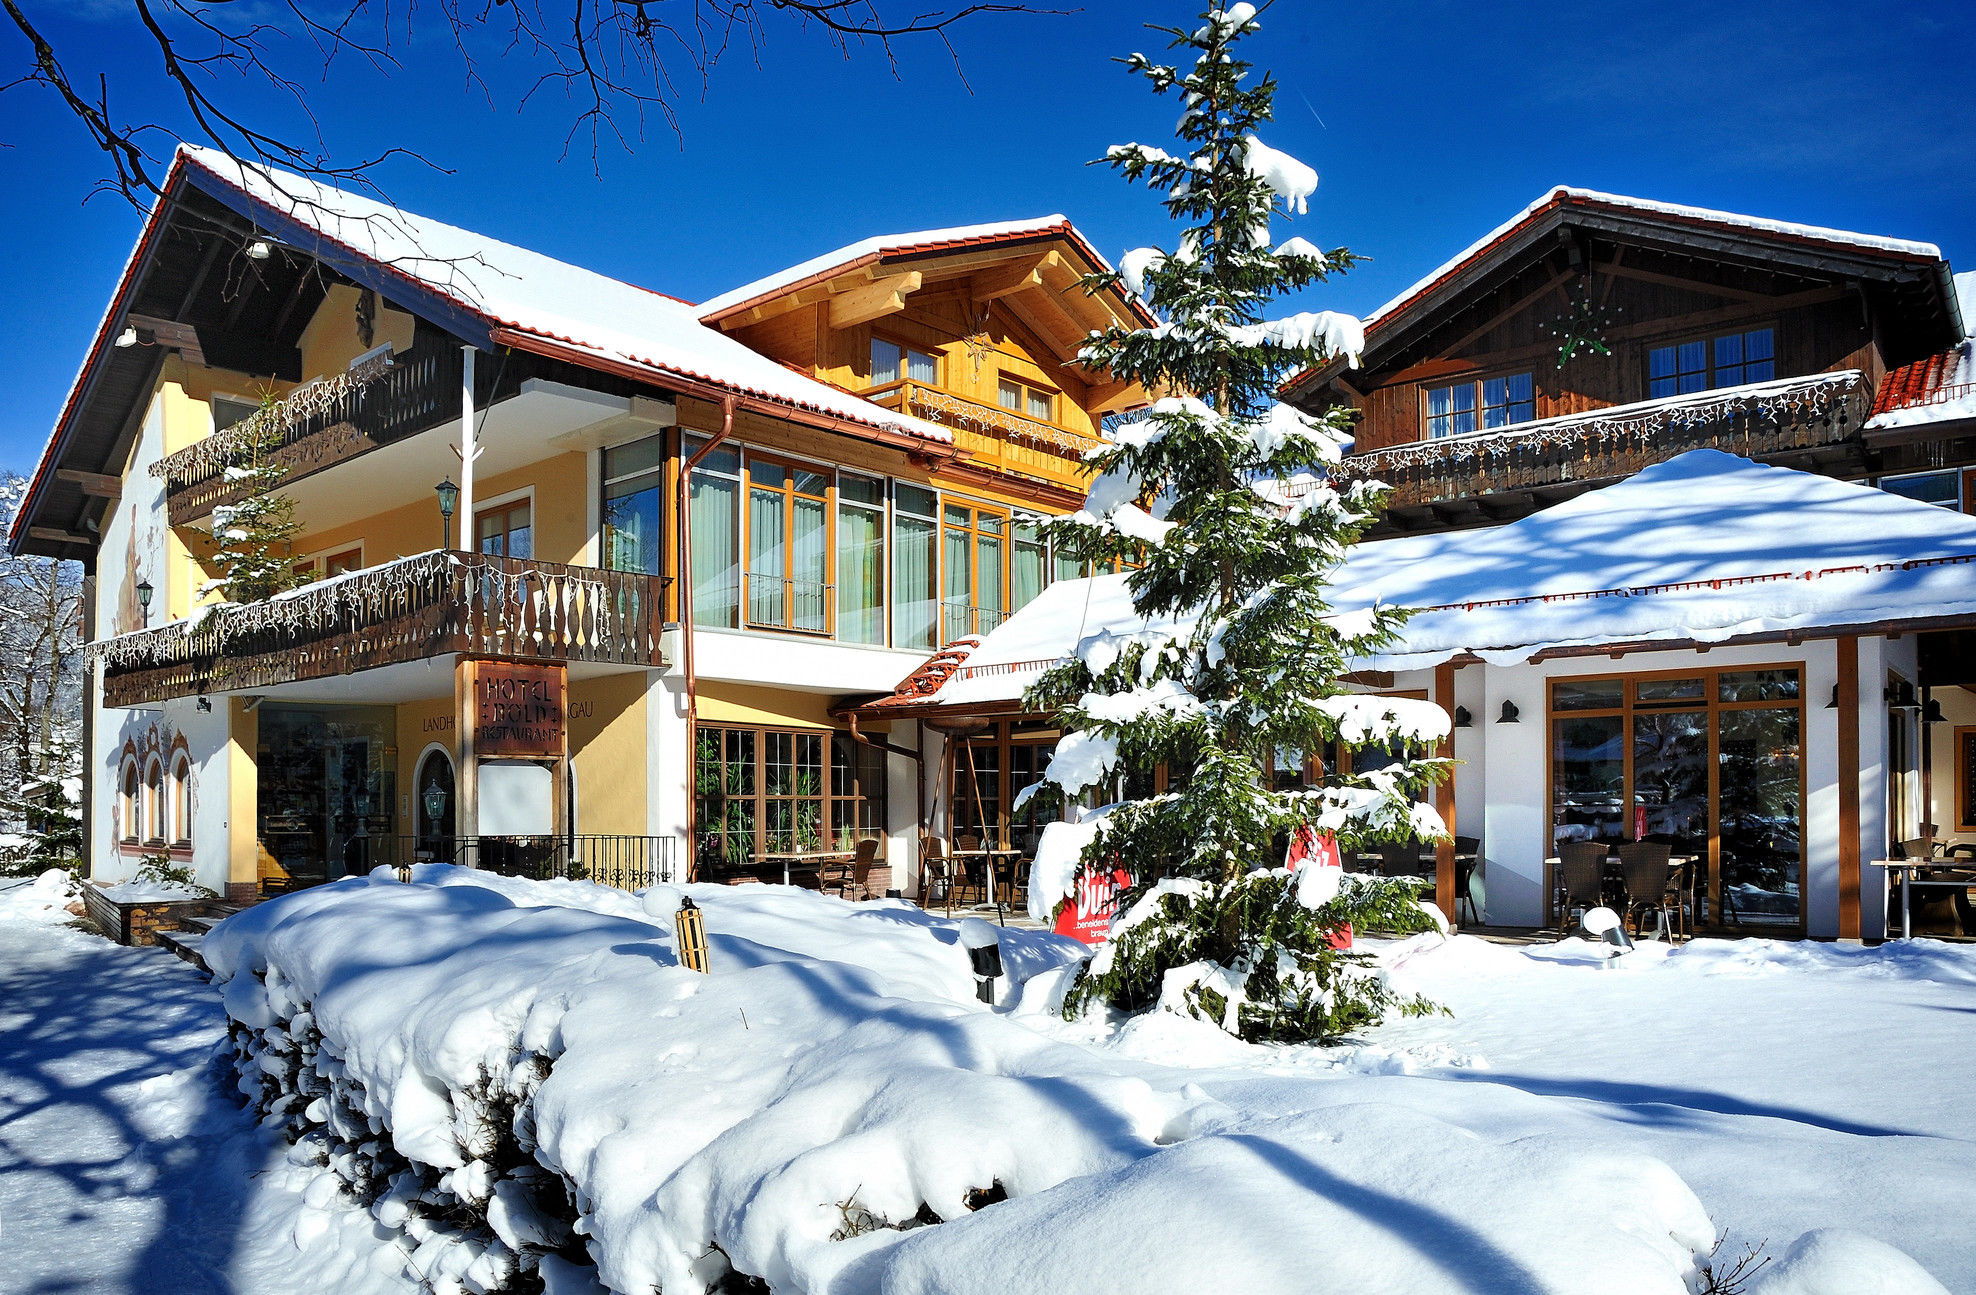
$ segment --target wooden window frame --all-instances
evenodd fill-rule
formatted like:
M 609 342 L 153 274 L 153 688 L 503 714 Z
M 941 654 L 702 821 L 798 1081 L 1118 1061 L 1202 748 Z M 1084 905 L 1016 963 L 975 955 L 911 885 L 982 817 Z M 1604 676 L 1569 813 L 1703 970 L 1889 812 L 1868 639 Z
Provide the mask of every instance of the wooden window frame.
M 178 848 L 190 847 L 193 833 L 193 809 L 191 795 L 191 774 L 189 757 L 182 751 L 173 758 L 170 776 L 171 845 Z
M 868 387 L 874 391 L 893 388 L 910 382 L 945 390 L 942 380 L 945 375 L 945 357 L 941 351 L 907 341 L 896 335 L 873 329 L 867 341 L 866 354 Z M 897 376 L 880 382 L 876 376 L 874 358 L 871 354 L 871 347 L 879 343 L 884 343 L 901 349 L 900 370 Z M 913 352 L 929 358 L 933 361 L 934 377 L 931 381 L 910 377 L 910 356 Z
M 1634 711 L 1663 712 L 1700 709 L 1707 712 L 1708 754 L 1707 793 L 1708 841 L 1703 860 L 1706 900 L 1712 921 L 1720 915 L 1720 711 L 1796 709 L 1798 719 L 1800 856 L 1798 861 L 1799 911 L 1795 926 L 1742 924 L 1732 929 L 1741 932 L 1805 932 L 1809 914 L 1808 878 L 1810 867 L 1808 776 L 1810 746 L 1807 713 L 1809 671 L 1803 658 L 1730 665 L 1698 665 L 1685 669 L 1560 675 L 1544 678 L 1544 722 L 1546 858 L 1556 851 L 1555 721 L 1561 717 L 1622 717 L 1623 799 L 1621 822 L 1630 833 L 1635 811 L 1632 723 Z M 1797 700 L 1786 703 L 1762 701 L 1730 702 L 1720 701 L 1720 675 L 1753 672 L 1794 669 L 1799 681 Z M 1620 681 L 1621 706 L 1556 709 L 1554 702 L 1558 684 Z M 1704 695 L 1694 702 L 1676 701 L 1641 706 L 1635 701 L 1640 680 L 1702 678 Z M 1554 919 L 1551 893 L 1543 896 L 1546 925 Z
M 748 452 L 743 453 L 740 554 L 742 563 L 741 624 L 746 629 L 835 639 L 836 509 L 837 482 L 835 468 L 777 454 Z M 783 529 L 783 622 L 756 621 L 752 615 L 749 582 L 756 574 L 751 567 L 753 501 L 756 490 L 780 495 Z M 788 592 L 794 585 L 795 504 L 798 498 L 820 503 L 823 509 L 824 567 L 822 628 L 814 630 L 794 623 L 797 600 Z M 784 486 L 757 485 L 754 473 L 756 463 L 772 465 L 784 472 Z M 823 493 L 819 495 L 795 489 L 795 476 L 802 472 L 824 477 Z
M 127 756 L 121 763 L 119 774 L 119 799 L 120 821 L 118 825 L 119 844 L 134 845 L 142 840 L 142 814 L 143 776 L 141 764 L 135 756 Z
M 967 635 L 986 635 L 1010 617 L 1014 509 L 1008 505 L 989 503 L 939 492 L 938 601 L 941 619 L 938 636 L 943 643 L 954 638 L 946 633 L 948 533 L 956 530 L 967 535 L 968 586 Z M 980 538 L 988 534 L 1000 540 L 1003 552 L 999 609 L 984 609 L 980 600 Z M 949 508 L 968 509 L 969 521 L 965 527 L 950 523 L 947 514 Z M 980 530 L 980 520 L 985 515 L 998 519 L 1002 524 L 1000 533 Z M 1000 618 L 995 626 L 981 627 L 983 610 L 994 610 Z
M 971 774 L 979 771 L 965 767 L 968 751 L 984 747 L 995 749 L 997 764 L 995 789 L 998 817 L 992 840 L 983 843 L 1006 849 L 1016 822 L 1013 811 L 1013 749 L 1020 747 L 1053 746 L 1062 736 L 1061 729 L 1040 727 L 1025 729 L 1020 735 L 1015 731 L 1016 721 L 1004 719 L 996 721 L 985 731 L 950 739 L 957 745 L 955 758 L 951 761 L 946 788 L 949 836 L 957 841 L 963 827 L 973 830 L 974 822 L 963 823 L 959 818 L 960 802 L 958 794 Z M 970 791 L 969 804 L 978 819 L 979 809 Z
M 164 764 L 160 758 L 153 756 L 145 763 L 143 780 L 140 790 L 142 798 L 142 841 L 143 845 L 163 847 L 167 844 L 169 805 Z
M 1417 440 L 1424 442 L 1443 440 L 1457 440 L 1507 430 L 1538 419 L 1537 409 L 1539 393 L 1535 368 L 1516 367 L 1497 371 L 1479 372 L 1462 377 L 1445 380 L 1422 380 L 1417 389 L 1418 419 Z M 1510 378 L 1529 377 L 1531 384 L 1530 417 L 1495 427 L 1485 426 L 1486 409 L 1485 398 L 1486 383 Z M 1469 432 L 1450 432 L 1447 436 L 1435 437 L 1431 432 L 1430 396 L 1434 391 L 1470 386 L 1474 396 L 1473 414 L 1476 426 Z M 1510 408 L 1522 402 L 1511 402 L 1504 408 Z
M 467 551 L 481 553 L 480 521 L 496 513 L 512 513 L 519 507 L 527 508 L 531 553 L 527 558 L 515 560 L 532 561 L 539 557 L 539 531 L 535 524 L 535 489 L 531 486 L 488 501 L 476 501 Z M 505 537 L 511 536 L 515 528 L 508 526 L 503 530 L 504 548 L 509 547 Z M 510 557 L 504 553 L 492 556 Z
M 1956 781 L 1956 832 L 1976 832 L 1976 796 L 1971 795 L 1971 777 L 1976 774 L 1976 726 L 1958 726 L 1953 729 L 1954 774 Z
M 839 737 L 858 745 L 848 729 L 701 721 L 696 723 L 690 790 L 696 809 L 696 838 L 691 849 L 696 867 L 700 858 L 698 836 L 706 832 L 706 817 L 698 812 L 706 798 L 699 785 L 700 759 L 697 745 L 705 734 L 718 733 L 724 765 L 727 733 L 741 733 L 753 735 L 753 792 L 746 797 L 755 804 L 752 858 L 767 853 L 768 807 L 773 802 L 815 801 L 819 807 L 819 848 L 834 851 L 834 811 L 840 804 L 855 803 L 853 818 L 862 817 L 861 809 L 876 799 L 889 817 L 889 791 L 882 776 L 877 797 L 867 795 L 861 786 L 853 792 L 841 792 L 835 787 L 833 748 Z M 771 794 L 768 790 L 768 751 L 771 737 L 788 737 L 793 743 L 804 736 L 818 738 L 822 744 L 818 791 L 815 795 Z M 729 864 L 723 861 L 719 866 L 732 868 L 769 867 L 761 863 Z M 878 829 L 871 834 L 884 838 L 886 829 Z
M 997 370 L 996 407 L 1031 421 L 1053 426 L 1062 426 L 1060 418 L 1063 393 L 1059 390 L 1048 386 L 1041 382 L 1007 370 Z M 1000 389 L 1004 382 L 1018 387 L 1024 392 L 1022 408 L 1011 410 L 1000 404 Z M 1029 410 L 1028 401 L 1032 395 L 1042 395 L 1049 402 L 1049 417 L 1039 419 Z
M 1644 398 L 1652 400 L 1675 398 L 1684 394 L 1698 396 L 1708 391 L 1723 389 L 1716 382 L 1715 344 L 1718 339 L 1733 336 L 1745 336 L 1752 332 L 1770 330 L 1772 342 L 1772 377 L 1757 382 L 1777 380 L 1782 330 L 1775 320 L 1753 321 L 1740 327 L 1685 332 L 1665 337 L 1648 339 L 1641 344 L 1640 358 Z M 1653 395 L 1652 355 L 1656 350 L 1675 349 L 1677 357 L 1676 382 L 1678 387 L 1678 351 L 1680 346 L 1697 341 L 1703 343 L 1707 384 L 1696 392 L 1683 393 L 1678 391 L 1657 396 Z M 1750 385 L 1746 382 L 1729 385 Z

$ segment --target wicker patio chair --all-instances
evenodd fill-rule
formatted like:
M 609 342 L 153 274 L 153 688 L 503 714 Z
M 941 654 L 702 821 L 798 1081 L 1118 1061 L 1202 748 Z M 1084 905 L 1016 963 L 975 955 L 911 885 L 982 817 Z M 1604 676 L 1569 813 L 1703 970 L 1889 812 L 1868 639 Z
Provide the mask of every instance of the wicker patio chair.
M 1621 843 L 1618 847 L 1625 891 L 1625 913 L 1634 919 L 1636 934 L 1644 934 L 1644 917 L 1650 913 L 1659 914 L 1658 929 L 1672 940 L 1673 924 L 1670 909 L 1670 884 L 1672 880 L 1671 847 L 1665 842 L 1640 841 Z
M 1557 916 L 1560 930 L 1570 931 L 1574 907 L 1581 912 L 1602 905 L 1604 901 L 1603 865 L 1608 853 L 1608 847 L 1604 842 L 1584 841 L 1569 841 L 1559 845 L 1560 872 Z

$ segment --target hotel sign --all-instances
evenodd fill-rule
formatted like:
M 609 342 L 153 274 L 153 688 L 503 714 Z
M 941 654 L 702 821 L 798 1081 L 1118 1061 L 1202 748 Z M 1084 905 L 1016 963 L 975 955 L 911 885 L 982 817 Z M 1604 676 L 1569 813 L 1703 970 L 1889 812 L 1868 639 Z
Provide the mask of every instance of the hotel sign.
M 473 672 L 473 750 L 478 757 L 560 757 L 566 752 L 567 674 L 563 666 L 480 661 Z

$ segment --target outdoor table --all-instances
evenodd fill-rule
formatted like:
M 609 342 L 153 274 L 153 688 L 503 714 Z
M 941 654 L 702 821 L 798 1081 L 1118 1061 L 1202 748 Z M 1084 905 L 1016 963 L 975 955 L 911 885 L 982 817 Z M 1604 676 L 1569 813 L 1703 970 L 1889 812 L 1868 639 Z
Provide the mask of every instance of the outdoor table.
M 1885 859 L 1871 861 L 1876 865 L 1900 875 L 1901 909 L 1901 939 L 1911 939 L 1910 890 L 1914 885 L 1966 890 L 1976 885 L 1976 875 L 1966 863 L 1940 858 L 1919 858 L 1915 859 Z M 1918 874 L 1936 870 L 1964 872 L 1964 877 L 1931 879 Z
M 757 863 L 780 864 L 782 872 L 783 884 L 791 884 L 791 865 L 816 865 L 820 870 L 822 863 L 853 860 L 853 851 L 823 851 L 818 852 L 769 852 L 753 855 L 752 860 Z
M 999 861 L 1006 860 L 1012 866 L 1015 859 L 1020 858 L 1025 851 L 1009 847 L 989 847 L 972 849 L 957 849 L 952 852 L 954 858 L 963 860 L 979 858 L 984 866 L 986 900 L 983 906 L 1002 907 L 996 899 L 997 875 Z M 1011 891 L 1013 888 L 1013 878 L 1011 878 Z

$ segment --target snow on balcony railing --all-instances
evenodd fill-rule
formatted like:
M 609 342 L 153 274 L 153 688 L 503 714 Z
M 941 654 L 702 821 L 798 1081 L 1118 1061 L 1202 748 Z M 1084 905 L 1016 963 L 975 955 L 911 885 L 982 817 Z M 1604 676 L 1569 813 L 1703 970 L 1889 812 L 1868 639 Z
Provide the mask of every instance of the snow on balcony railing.
M 1337 472 L 1345 479 L 1379 478 L 1394 488 L 1392 505 L 1427 502 L 1562 481 L 1626 475 L 1676 452 L 1706 446 L 1754 456 L 1839 442 L 1859 431 L 1868 393 L 1862 372 L 1846 370 L 1673 396 L 1546 419 L 1462 436 L 1415 442 L 1349 455 Z
M 996 405 L 988 405 L 907 380 L 866 393 L 875 403 L 913 413 L 937 425 L 958 428 L 1013 441 L 1075 459 L 1103 443 L 1099 439 L 1036 420 Z

